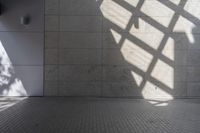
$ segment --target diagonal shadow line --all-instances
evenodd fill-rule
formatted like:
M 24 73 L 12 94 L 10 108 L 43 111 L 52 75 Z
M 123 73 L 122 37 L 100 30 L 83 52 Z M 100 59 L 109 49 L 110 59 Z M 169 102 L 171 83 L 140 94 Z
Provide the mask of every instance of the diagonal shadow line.
M 132 15 L 129 22 L 128 23 L 125 29 L 123 30 L 126 32 L 128 32 L 131 28 L 134 23 L 135 23 L 134 19 L 134 15 L 132 13 Z M 140 0 L 136 7 L 137 11 L 140 10 L 140 9 L 142 6 L 145 0 Z M 127 37 L 122 36 L 122 37 L 119 42 L 118 45 L 120 45 L 120 48 L 122 46 L 126 38 Z
M 160 53 L 160 52 L 158 53 L 157 51 L 150 47 L 144 42 L 136 37 L 132 35 L 133 39 L 132 38 L 128 38 L 134 42 L 133 40 L 135 39 L 136 40 L 140 42 L 141 43 L 136 44 L 141 46 L 138 47 L 140 47 L 152 54 L 154 56 L 160 56 L 160 59 L 165 62 L 171 66 L 174 66 L 173 61 L 168 58 Z M 128 24 L 125 30 L 123 30 L 118 26 L 114 24 L 108 20 L 112 25 L 116 27 L 117 28 L 112 28 L 114 29 L 118 29 L 119 34 L 121 32 L 121 33 L 124 32 L 129 32 L 130 28 L 131 30 L 132 25 L 135 21 L 135 19 L 133 15 L 132 15 Z M 136 15 L 137 13 L 141 8 L 143 4 L 146 1 L 144 0 L 140 0 L 137 6 L 136 7 L 137 11 L 136 9 Z M 125 37 L 123 36 L 120 40 L 118 44 L 121 47 L 122 46 L 124 42 L 127 37 Z M 130 33 L 128 34 L 130 35 Z M 128 36 L 130 37 L 132 36 Z M 119 31 L 120 29 L 120 32 Z
M 134 19 L 133 20 L 133 23 L 135 27 L 135 28 L 139 28 L 139 16 L 136 17 L 138 18 L 133 19 L 133 14 L 130 20 Z M 143 3 L 144 5 L 145 0 L 140 0 L 137 5 L 137 7 L 136 5 L 137 10 L 141 10 Z M 137 13 L 138 12 L 134 13 L 137 14 Z M 130 26 L 130 28 L 131 28 L 131 27 Z
M 200 19 L 191 14 L 183 9 L 187 2 L 189 0 L 182 0 L 181 3 L 182 4 L 184 4 L 184 6 L 181 5 L 183 8 L 179 8 L 181 7 L 176 5 L 175 4 L 168 0 L 167 2 L 161 1 L 163 0 L 158 0 L 158 1 L 169 8 L 178 13 L 185 18 L 189 20 L 196 25 L 199 25 L 200 23 Z M 195 20 L 197 21 L 194 21 Z
M 131 12 L 136 12 L 140 15 L 137 15 L 143 20 L 154 27 L 160 30 L 161 32 L 166 33 L 173 39 L 175 40 L 177 38 L 172 35 L 170 30 L 168 30 L 168 28 L 159 23 L 153 19 L 149 16 L 140 11 L 137 10 L 136 7 L 134 7 L 125 1 L 117 0 L 112 0 L 119 4 L 121 4 L 122 7 L 123 5 L 123 7 Z M 116 25 L 116 29 L 119 31 L 121 31 L 121 33 L 126 32 L 122 30 L 122 32 L 120 27 Z M 130 23 L 131 21 L 133 22 L 135 21 L 131 20 L 130 19 Z M 195 25 L 199 24 L 200 24 L 200 23 L 198 23 Z M 180 5 L 182 4 L 181 2 Z M 180 8 L 179 6 L 178 8 Z M 197 19 L 196 17 L 195 19 Z M 194 22 L 193 20 L 192 22 Z
M 134 65 L 129 63 L 126 65 L 130 67 L 129 68 L 139 75 L 143 77 L 144 80 L 147 76 L 149 80 L 149 81 L 153 83 L 157 86 L 162 87 L 162 89 L 166 90 L 164 91 L 170 94 L 174 93 L 173 92 L 172 89 L 164 84 L 153 77 L 149 75 L 148 77 L 146 73 L 146 72 L 143 71 Z M 134 36 L 129 34 L 129 37 L 130 35 L 133 39 Z M 139 39 L 135 37 L 135 38 L 139 40 Z M 142 42 L 141 39 L 140 41 Z M 154 51 L 156 52 L 155 49 Z M 112 23 L 111 21 L 110 23 Z M 163 57 L 165 57 L 164 55 Z
M 129 34 L 128 35 L 127 33 L 126 38 L 133 42 L 138 42 L 133 44 L 135 44 L 152 55 L 152 56 L 156 56 L 161 60 L 169 65 L 169 66 L 174 67 L 174 61 L 170 59 L 164 55 L 160 52 L 159 52 L 146 44 L 146 43 L 139 39 L 133 35 Z
M 169 94 L 172 94 L 173 92 L 172 88 L 169 87 L 160 81 L 150 75 L 146 75 L 148 74 L 132 64 L 129 63 L 129 68 L 136 73 L 142 77 L 143 77 L 144 80 L 142 80 L 146 82 L 144 83 L 146 83 L 148 77 L 148 81 L 149 81 L 160 88 L 162 88 L 162 90 L 163 90 Z M 141 84 L 138 89 L 142 89 L 144 88 L 141 88 Z
M 159 23 L 153 19 L 151 17 L 140 11 L 137 11 L 137 8 L 131 5 L 125 1 L 117 0 L 112 0 L 114 1 L 126 9 L 131 12 L 137 12 L 141 19 L 148 23 L 154 27 L 158 29 L 164 33 L 169 33 L 172 32 L 168 30 L 168 28 Z M 197 25 L 199 25 L 200 24 L 200 20 L 192 15 L 188 13 L 185 10 L 184 12 L 186 13 L 182 14 L 180 14 L 188 18 L 188 20 L 192 22 Z M 179 8 L 177 5 L 176 7 L 177 9 L 175 11 L 179 9 L 180 7 L 180 5 L 184 4 L 183 2 L 181 3 L 180 1 Z M 199 21 L 197 22 L 198 21 L 193 21 L 195 20 L 194 19 Z M 186 16 L 191 16 L 189 17 Z M 178 11 L 177 13 L 179 13 Z
M 169 25 L 168 30 L 169 28 L 169 31 L 173 32 L 174 26 L 175 26 L 177 21 L 178 21 L 180 14 L 179 15 L 176 11 L 174 15 L 173 14 L 172 20 Z M 156 65 L 157 61 L 158 61 L 159 57 L 155 56 L 154 57 L 150 65 L 149 64 L 149 68 L 147 72 L 146 71 L 147 75 L 150 75 L 151 74 L 153 70 Z M 169 37 L 166 33 L 158 49 L 158 51 L 162 51 L 166 44 Z M 143 89 L 146 83 L 149 78 L 148 78 L 144 80 L 143 80 L 139 88 Z M 178 4 L 182 6 L 182 9 L 185 5 L 186 4 L 181 2 Z
M 153 56 L 159 56 L 160 60 L 161 60 L 166 63 L 172 67 L 174 67 L 174 61 L 173 61 L 167 57 L 163 55 L 163 54 L 159 52 L 155 49 L 151 47 L 146 43 L 138 38 L 132 34 L 131 34 L 128 32 L 124 32 L 124 30 L 120 28 L 120 27 L 113 23 L 108 20 L 106 21 L 109 21 L 110 25 L 110 28 L 115 30 L 117 32 L 122 35 L 123 34 L 127 35 L 125 37 L 125 39 L 127 39 L 133 42 L 138 42 L 136 43 L 135 44 L 149 53 Z M 123 44 L 122 40 L 118 45 L 121 47 Z M 171 38 L 171 35 L 170 36 Z
M 167 86 L 153 77 L 152 76 L 148 76 L 149 81 L 153 82 L 155 85 L 162 87 L 162 89 L 163 89 L 167 92 L 171 94 L 172 94 L 172 89 Z M 141 75 L 143 77 L 147 77 L 145 72 L 143 72 L 143 71 L 132 64 L 128 63 L 128 66 L 131 66 L 131 69 L 139 75 Z M 143 47 L 144 47 L 144 45 L 152 49 L 152 52 L 153 50 L 155 54 L 157 51 L 150 47 L 145 43 L 141 40 L 134 36 L 128 33 L 127 33 L 133 40 L 133 38 L 136 39 L 142 43 L 142 44 L 139 45 Z M 173 66 L 174 66 L 173 63 L 173 61 L 172 61 L 163 55 L 161 54 L 163 56 L 157 57 L 163 60 L 161 61 L 167 62 L 172 65 Z M 111 22 L 110 23 L 114 26 L 116 26 L 116 25 Z M 119 29 L 119 28 L 117 25 L 118 31 Z M 120 31 L 123 31 L 121 28 Z M 150 51 L 148 50 L 147 50 L 148 52 Z M 166 61 L 164 60 L 169 60 L 167 61 Z M 137 45 L 139 44 L 138 42 Z M 113 29 L 115 29 L 114 27 Z M 134 39 L 133 41 L 135 41 Z M 168 61 L 169 61 L 170 61 L 169 63 Z
M 157 55 L 155 58 L 155 55 L 152 61 L 146 74 L 146 75 L 150 75 L 149 76 L 147 79 L 144 80 L 143 81 L 141 85 L 140 86 L 140 87 L 142 90 L 148 78 L 149 79 L 151 72 L 152 72 L 154 67 L 155 67 L 156 63 L 159 58 Z M 172 21 L 170 23 L 168 28 L 166 28 L 168 29 L 164 28 L 165 31 L 172 32 L 175 25 L 178 20 L 179 16 L 180 16 L 180 13 L 179 15 L 176 11 L 173 17 L 172 16 Z M 165 35 L 158 49 L 158 51 L 160 51 L 161 52 L 166 44 L 167 40 L 168 40 L 169 36 L 165 34 Z M 179 4 L 179 6 L 183 6 L 181 7 L 183 8 L 186 2 L 184 3 L 182 0 Z M 126 27 L 129 27 L 130 26 L 130 22 L 129 21 L 129 26 Z M 124 43 L 123 42 L 122 40 L 120 44 Z M 134 8 L 137 12 L 136 8 L 138 7 Z M 154 83 L 157 81 L 155 80 L 153 83 Z M 152 18 L 149 19 L 152 20 Z M 158 26 L 153 26 L 156 27 Z M 116 0 L 115 1 L 116 3 Z M 126 29 L 127 31 L 127 28 Z
M 176 11 L 174 15 L 172 18 L 172 20 L 169 25 L 168 29 L 172 32 L 173 32 L 174 26 L 175 26 L 177 21 L 178 21 L 180 14 L 179 15 Z M 152 72 L 159 58 L 154 56 L 154 57 L 151 63 L 147 72 L 147 75 L 150 76 L 150 75 Z M 169 37 L 166 33 L 158 49 L 160 51 L 162 51 L 166 44 Z M 148 77 L 144 80 L 143 80 L 140 86 L 141 89 L 143 89 L 146 83 L 149 79 L 150 78 Z M 179 5 L 183 6 L 181 7 L 183 8 L 185 4 L 184 2 L 183 4 L 182 0 Z
M 126 9 L 131 12 L 135 12 L 138 14 L 136 15 L 140 17 L 140 18 L 154 27 L 158 29 L 164 33 L 168 33 L 170 32 L 167 27 L 164 26 L 155 20 L 153 19 L 152 18 L 141 11 L 140 11 L 135 7 L 131 5 L 125 1 L 117 0 L 112 0 L 114 1 L 118 4 L 125 8 Z
M 149 69 L 150 67 L 151 69 L 151 64 L 152 66 L 152 70 L 150 69 L 146 72 L 145 71 L 145 75 L 149 75 L 147 76 L 150 82 L 151 80 L 155 85 L 156 83 L 158 87 L 159 86 L 163 88 L 166 88 L 165 91 L 171 94 L 172 94 L 171 90 L 172 89 L 168 87 L 162 83 L 150 76 L 151 72 L 152 71 L 157 61 L 158 56 L 154 55 L 153 57 L 155 58 L 152 60 L 152 64 L 151 62 Z M 133 23 L 134 23 L 134 16 L 132 15 L 129 22 L 126 27 L 124 31 L 128 32 L 131 28 Z M 137 10 L 135 11 L 139 11 L 141 8 L 145 0 L 141 0 L 136 7 Z M 122 36 L 122 37 L 119 42 L 118 45 L 122 46 L 122 45 L 124 42 L 126 38 L 126 36 Z M 144 80 L 142 82 L 141 86 L 139 88 L 143 87 L 142 88 L 145 86 L 142 86 L 144 81 L 145 84 L 146 82 L 146 78 L 144 78 Z M 163 45 L 165 45 L 167 41 L 168 37 L 165 42 L 165 40 L 163 40 Z M 162 49 L 161 47 L 160 49 Z

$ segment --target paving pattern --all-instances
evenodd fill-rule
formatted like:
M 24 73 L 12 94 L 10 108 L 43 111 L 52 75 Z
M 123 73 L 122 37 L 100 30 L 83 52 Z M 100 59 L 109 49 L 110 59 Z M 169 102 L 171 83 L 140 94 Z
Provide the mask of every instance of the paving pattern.
M 11 106 L 5 106 L 6 103 L 10 105 L 9 102 L 5 102 L 1 101 L 6 108 L 2 109 L 0 113 L 0 133 L 200 133 L 200 99 L 180 99 L 167 102 L 158 101 L 151 101 L 135 99 L 122 99 L 90 98 L 76 98 L 55 97 L 51 98 L 28 98 L 21 100 L 9 100 L 16 103 Z

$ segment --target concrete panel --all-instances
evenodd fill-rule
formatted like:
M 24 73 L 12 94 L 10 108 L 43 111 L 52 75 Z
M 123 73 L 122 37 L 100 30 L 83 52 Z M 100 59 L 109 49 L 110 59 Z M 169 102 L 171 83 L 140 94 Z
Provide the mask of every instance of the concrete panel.
M 99 32 L 101 31 L 102 21 L 102 17 L 96 16 L 61 16 L 60 19 L 60 31 L 69 31 L 84 32 L 82 31 L 87 32 Z
M 48 15 L 50 16 L 45 16 L 45 31 L 59 31 L 59 17 L 58 16 L 54 16 Z
M 66 32 L 62 32 L 61 34 L 60 32 L 60 48 L 76 48 L 80 49 L 85 48 L 102 48 L 101 43 L 102 37 L 101 33 L 78 33 L 80 32 L 76 33 L 70 32 L 71 33 Z
M 44 96 L 58 96 L 59 87 L 58 86 L 58 81 L 54 80 L 55 81 L 45 81 L 45 83 L 44 87 L 45 85 L 44 90 Z
M 45 64 L 51 65 L 56 64 L 58 64 L 58 50 L 56 49 L 46 49 L 45 52 Z
M 103 69 L 103 80 L 107 82 L 107 81 L 112 82 L 130 81 L 135 81 L 134 76 L 135 75 L 132 75 L 131 67 L 127 66 L 104 66 Z
M 107 0 L 99 1 L 86 0 L 82 1 L 66 0 L 48 0 L 46 4 L 46 31 L 55 31 L 46 33 L 46 64 L 54 64 L 55 66 L 47 66 L 46 80 L 53 80 L 57 72 L 59 73 L 58 81 L 60 86 L 58 94 L 61 96 L 86 96 L 90 95 L 94 96 L 123 97 L 134 96 L 132 97 L 154 98 L 163 98 L 172 99 L 176 97 L 194 96 L 197 91 L 199 79 L 199 57 L 198 55 L 200 47 L 199 43 L 200 41 L 199 32 L 200 34 L 199 8 L 194 8 L 200 4 L 197 0 L 186 1 L 184 0 L 144 0 L 146 1 L 134 0 L 117 1 Z M 91 88 L 98 88 L 94 82 L 101 82 L 101 94 L 98 89 Z M 188 90 L 188 86 L 192 86 L 195 81 L 194 89 Z M 54 93 L 58 91 L 51 89 L 48 93 Z
M 120 49 L 122 45 L 120 42 L 122 38 L 123 37 L 127 35 L 124 33 L 119 33 L 113 30 L 114 31 L 112 31 L 109 33 L 103 33 L 102 40 L 103 40 L 102 44 L 103 42 L 103 48 L 113 48 L 114 49 L 115 48 Z
M 59 12 L 59 0 L 45 0 L 45 14 L 58 14 Z
M 120 49 L 104 49 L 103 52 L 103 64 L 108 65 L 131 65 L 140 69 L 144 71 L 146 71 L 148 68 L 152 60 L 153 56 L 147 51 L 146 51 L 139 47 L 135 45 L 135 47 L 132 43 L 132 47 L 130 44 L 131 47 L 128 46 L 128 47 L 125 46 Z
M 174 50 L 174 63 L 176 66 L 179 65 L 186 66 L 188 61 L 189 55 L 188 56 L 188 51 L 186 50 Z
M 53 81 L 51 82 L 55 81 L 58 81 L 58 77 L 59 71 L 58 73 L 59 70 L 57 65 L 46 65 L 45 68 L 45 80 L 48 81 Z
M 86 81 L 84 82 L 89 81 L 101 81 L 102 77 L 102 68 L 100 66 L 92 65 L 86 65 L 80 66 L 82 65 L 67 65 L 69 66 L 65 65 L 67 66 L 60 66 L 59 69 L 59 79 L 62 81 L 72 81 L 70 82 L 75 81 L 77 82 Z
M 188 82 L 199 82 L 200 80 L 200 75 L 199 77 L 200 73 L 200 67 L 198 66 L 193 66 L 195 67 L 191 66 L 188 66 L 188 74 L 187 78 Z
M 85 64 L 90 65 L 101 64 L 101 50 L 99 49 L 61 49 L 59 52 L 59 58 L 60 64 Z
M 54 49 L 58 48 L 59 44 L 59 32 L 46 32 L 45 35 L 45 48 L 48 49 Z
M 187 95 L 187 82 L 186 81 L 182 82 L 176 82 L 175 80 L 174 85 L 174 87 L 171 96 L 172 94 L 175 98 L 178 97 L 176 98 L 186 97 Z
M 99 4 L 101 0 L 97 2 L 98 1 L 90 0 L 79 1 L 69 0 L 60 0 L 60 14 L 63 15 L 100 15 L 101 13 L 99 9 Z
M 101 94 L 101 82 L 62 82 L 58 85 L 60 86 L 59 93 L 60 96 L 100 96 Z
M 200 66 L 200 50 L 190 50 L 188 53 L 188 65 L 193 66 Z
M 125 61 L 125 60 L 120 50 L 116 49 L 103 49 L 103 64 L 106 65 L 129 65 L 129 63 Z
M 189 84 L 188 82 L 187 89 L 187 95 L 190 97 L 199 97 L 200 95 L 200 83 L 198 82 L 190 82 Z
M 174 69 L 174 78 L 173 78 L 176 83 L 176 81 L 181 82 L 179 81 L 186 82 L 187 80 L 188 75 L 187 70 L 187 66 L 176 66 L 172 69 Z
M 137 85 L 133 82 L 104 82 L 103 85 L 102 92 L 102 96 L 109 97 L 142 97 L 141 93 L 139 92 L 142 91 L 138 89 Z

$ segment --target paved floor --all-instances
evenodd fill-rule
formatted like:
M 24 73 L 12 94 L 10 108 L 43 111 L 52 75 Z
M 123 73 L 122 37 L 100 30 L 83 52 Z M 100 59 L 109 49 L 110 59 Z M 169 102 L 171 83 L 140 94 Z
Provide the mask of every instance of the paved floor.
M 5 98 L 0 101 L 0 132 L 3 133 L 200 133 L 200 99 L 187 100 L 183 99 L 166 102 L 158 101 L 137 100 L 127 99 L 109 99 L 87 98 L 66 98 L 39 98 L 13 99 Z

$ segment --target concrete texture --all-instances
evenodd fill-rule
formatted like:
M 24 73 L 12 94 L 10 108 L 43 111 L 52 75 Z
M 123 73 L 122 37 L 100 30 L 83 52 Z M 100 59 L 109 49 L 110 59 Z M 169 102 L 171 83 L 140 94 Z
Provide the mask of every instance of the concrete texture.
M 200 15 L 197 7 L 200 3 L 196 0 L 127 0 L 123 1 L 119 0 L 87 0 L 81 1 L 67 0 L 46 0 L 45 4 L 46 22 L 46 41 L 45 45 L 46 51 L 45 66 L 46 78 L 45 95 L 64 96 L 89 96 L 127 97 L 160 98 L 167 98 L 171 99 L 179 97 L 195 97 L 200 95 L 200 89 L 199 82 L 200 76 L 199 72 L 200 38 L 199 33 Z M 57 88 L 49 87 L 52 82 L 56 84 Z M 79 91 L 78 86 L 83 86 L 83 90 Z M 91 84 L 95 86 L 93 91 L 91 88 Z
M 0 111 L 0 131 L 3 133 L 47 133 L 65 133 L 63 132 L 72 133 L 198 133 L 200 129 L 199 125 L 200 125 L 200 99 L 185 99 L 169 101 L 155 100 L 141 100 L 137 99 L 133 100 L 129 99 L 110 99 L 86 98 L 88 99 L 80 98 L 65 98 L 61 97 L 59 98 L 53 97 L 55 98 L 24 98 L 26 99 L 18 98 L 1 98 Z
M 20 0 L 16 1 L 12 0 L 2 0 L 1 3 L 3 11 L 0 17 L 0 96 L 43 96 L 43 72 L 44 58 L 43 60 L 44 54 L 44 6 L 44 0 L 34 0 L 36 1 L 28 0 Z M 21 17 L 26 16 L 26 15 L 31 16 L 29 25 L 25 25 L 21 24 Z

